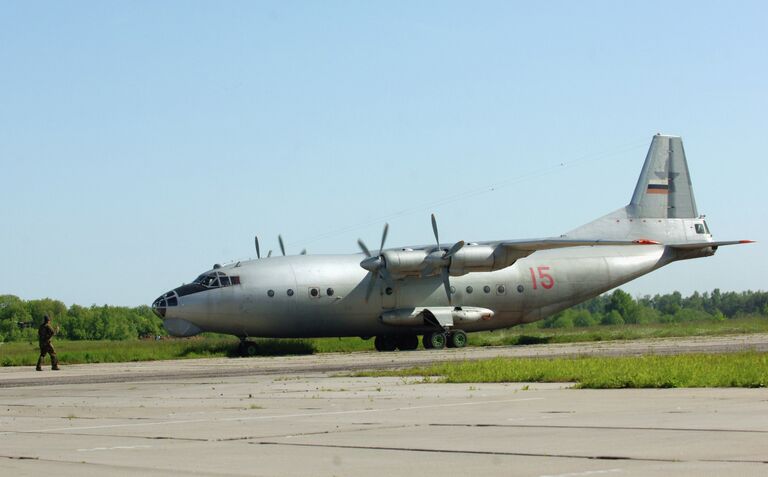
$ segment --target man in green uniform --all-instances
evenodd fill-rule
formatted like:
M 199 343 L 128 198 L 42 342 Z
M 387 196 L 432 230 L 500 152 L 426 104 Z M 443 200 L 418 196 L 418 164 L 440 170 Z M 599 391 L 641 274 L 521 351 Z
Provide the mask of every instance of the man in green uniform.
M 42 371 L 42 364 L 46 354 L 50 355 L 52 367 L 52 370 L 59 370 L 57 357 L 54 349 L 51 343 L 51 339 L 56 333 L 50 324 L 50 319 L 48 315 L 45 314 L 43 324 L 39 327 L 38 331 L 40 354 L 37 364 L 36 371 Z

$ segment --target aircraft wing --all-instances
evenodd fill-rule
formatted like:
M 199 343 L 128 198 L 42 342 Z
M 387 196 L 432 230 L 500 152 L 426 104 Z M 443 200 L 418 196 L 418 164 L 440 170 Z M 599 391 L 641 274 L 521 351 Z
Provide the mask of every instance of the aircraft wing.
M 755 243 L 751 240 L 736 240 L 734 241 L 704 242 L 694 242 L 674 244 L 667 245 L 675 249 L 686 250 L 693 250 L 711 247 L 717 247 L 721 246 L 742 244 Z
M 638 245 L 660 245 L 660 243 L 655 241 L 643 239 L 637 240 L 633 240 L 577 239 L 536 239 L 532 240 L 521 240 L 505 241 L 500 244 L 510 250 L 525 252 L 533 252 L 539 250 L 545 250 L 561 248 L 585 246 L 615 246 Z

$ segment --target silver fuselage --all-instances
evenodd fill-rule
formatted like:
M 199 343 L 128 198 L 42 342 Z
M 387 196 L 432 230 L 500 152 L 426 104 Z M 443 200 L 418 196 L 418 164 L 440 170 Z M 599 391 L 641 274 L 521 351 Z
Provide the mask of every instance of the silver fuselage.
M 400 279 L 388 284 L 380 279 L 369 301 L 365 302 L 365 292 L 370 275 L 360 267 L 362 254 L 292 256 L 264 258 L 226 266 L 216 270 L 239 278 L 239 285 L 204 290 L 178 297 L 178 305 L 167 308 L 164 318 L 168 329 L 175 335 L 192 335 L 204 330 L 246 337 L 294 337 L 369 336 L 425 331 L 426 327 L 397 328 L 381 323 L 380 316 L 386 310 L 419 307 L 475 306 L 493 310 L 496 314 L 489 320 L 454 325 L 468 332 L 504 328 L 541 319 L 661 267 L 676 258 L 662 244 L 607 247 L 582 247 L 539 251 L 500 271 L 475 273 L 450 278 L 454 291 L 450 305 L 439 277 Z

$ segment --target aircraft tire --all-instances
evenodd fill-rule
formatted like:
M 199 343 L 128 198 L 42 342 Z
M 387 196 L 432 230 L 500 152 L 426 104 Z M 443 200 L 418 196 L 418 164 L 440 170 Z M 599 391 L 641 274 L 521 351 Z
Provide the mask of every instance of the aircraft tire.
M 432 345 L 429 338 L 431 334 L 432 333 L 427 333 L 422 336 L 422 342 L 424 349 L 432 349 Z
M 399 335 L 396 340 L 397 344 L 397 348 L 402 351 L 409 351 L 416 350 L 419 344 L 419 340 L 417 335 Z
M 449 347 L 458 348 L 462 348 L 466 346 L 468 341 L 468 338 L 466 334 L 463 330 L 455 330 L 450 333 L 448 340 Z
M 387 335 L 381 335 L 375 337 L 374 344 L 376 350 L 380 352 L 389 352 L 397 350 L 397 342 L 395 337 Z
M 447 335 L 443 332 L 432 332 L 424 335 L 425 342 L 429 342 L 431 349 L 441 349 L 445 348 L 447 340 Z
M 242 356 L 247 357 L 256 355 L 258 351 L 258 347 L 256 343 L 251 341 L 242 341 L 239 346 L 239 351 Z

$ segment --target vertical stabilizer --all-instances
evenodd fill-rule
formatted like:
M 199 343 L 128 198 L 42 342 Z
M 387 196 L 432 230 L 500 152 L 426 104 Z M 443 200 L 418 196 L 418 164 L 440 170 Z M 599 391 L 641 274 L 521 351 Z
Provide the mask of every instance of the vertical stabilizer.
M 670 136 L 657 134 L 653 139 L 631 201 L 627 208 L 628 216 L 636 218 L 697 218 L 698 214 L 686 159 L 681 138 L 677 136 Z

